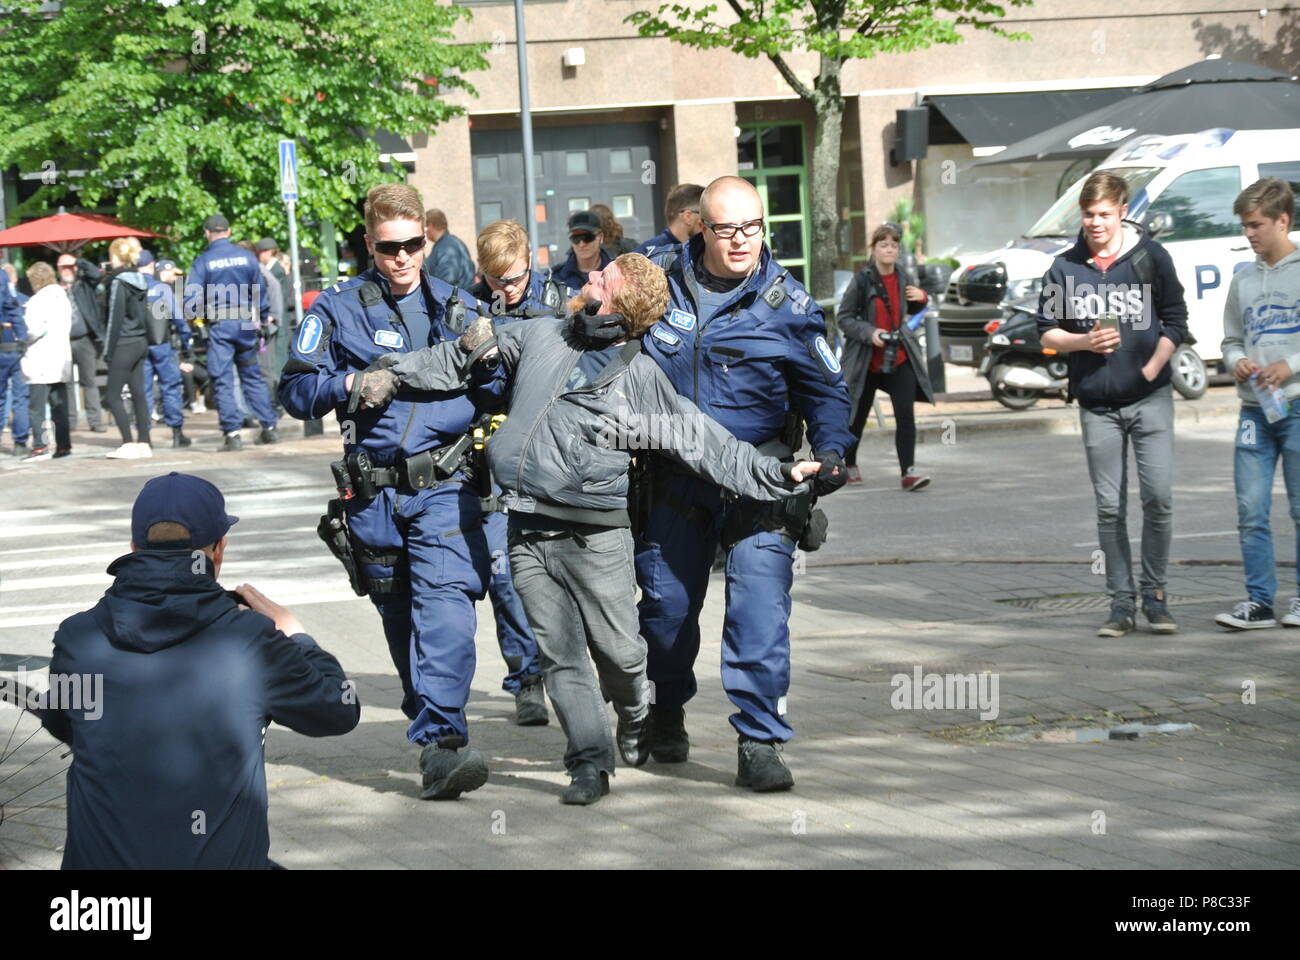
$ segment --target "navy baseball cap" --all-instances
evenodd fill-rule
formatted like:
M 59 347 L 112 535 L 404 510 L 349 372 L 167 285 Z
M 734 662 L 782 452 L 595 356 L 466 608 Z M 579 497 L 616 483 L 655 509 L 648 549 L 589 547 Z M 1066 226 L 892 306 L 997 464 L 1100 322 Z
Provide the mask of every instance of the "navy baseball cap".
M 588 210 L 573 213 L 568 219 L 568 230 L 570 234 L 582 230 L 594 233 L 601 230 L 601 220 L 594 212 Z
M 165 259 L 157 261 L 157 269 L 159 273 L 169 270 L 173 270 L 177 269 L 175 262 L 168 259 Z
M 155 523 L 172 522 L 184 526 L 190 533 L 188 541 L 178 538 L 167 543 L 183 543 L 191 548 L 208 546 L 220 540 L 239 518 L 226 514 L 224 497 L 216 486 L 202 478 L 173 471 L 167 475 L 155 477 L 146 482 L 137 497 L 133 507 L 131 528 L 132 540 L 138 548 L 144 549 L 148 541 L 148 529 Z
M 214 214 L 205 219 L 203 226 L 204 230 L 211 232 L 219 232 L 224 231 L 230 228 L 229 222 L 222 214 Z
M 147 249 L 143 249 L 140 253 L 137 262 L 137 266 L 146 266 L 154 263 L 155 262 L 153 254 Z

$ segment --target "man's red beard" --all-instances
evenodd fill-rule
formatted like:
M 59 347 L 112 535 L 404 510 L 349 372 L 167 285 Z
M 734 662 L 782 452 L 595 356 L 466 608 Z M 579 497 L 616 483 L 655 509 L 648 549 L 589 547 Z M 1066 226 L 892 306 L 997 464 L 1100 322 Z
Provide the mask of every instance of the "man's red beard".
M 566 308 L 567 315 L 571 316 L 581 310 L 587 303 L 591 302 L 590 299 L 579 293 L 568 301 Z

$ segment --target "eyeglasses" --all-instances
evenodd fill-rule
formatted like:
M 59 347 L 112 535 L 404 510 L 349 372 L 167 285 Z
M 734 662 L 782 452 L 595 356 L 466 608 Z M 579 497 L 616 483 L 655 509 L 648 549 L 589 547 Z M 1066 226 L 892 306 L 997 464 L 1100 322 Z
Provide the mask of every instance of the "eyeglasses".
M 507 286 L 512 285 L 521 281 L 528 277 L 530 270 L 529 266 L 520 272 L 511 276 L 493 276 L 485 271 L 483 274 L 484 278 L 494 284 L 501 286 Z
M 372 241 L 374 248 L 377 252 L 386 256 L 396 256 L 400 250 L 412 255 L 423 249 L 425 242 L 425 237 L 421 235 L 404 240 L 396 241 Z
M 717 224 L 704 220 L 700 221 L 713 232 L 719 239 L 732 239 L 738 231 L 745 237 L 749 238 L 764 231 L 765 227 L 763 219 L 759 218 L 740 224 L 723 223 Z
M 589 233 L 576 233 L 570 235 L 570 241 L 574 244 L 586 244 L 594 242 L 596 238 L 595 234 Z

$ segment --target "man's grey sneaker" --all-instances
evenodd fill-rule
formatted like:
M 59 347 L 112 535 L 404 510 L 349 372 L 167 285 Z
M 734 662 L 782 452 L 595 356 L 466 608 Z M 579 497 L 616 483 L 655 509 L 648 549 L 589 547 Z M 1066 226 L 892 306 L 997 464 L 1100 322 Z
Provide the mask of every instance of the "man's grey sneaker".
M 232 432 L 225 435 L 224 443 L 221 452 L 233 452 L 242 451 L 243 447 L 241 435 L 237 432 Z
M 274 426 L 262 429 L 255 443 L 264 445 L 278 443 L 280 440 L 277 427 Z
M 580 767 L 574 772 L 571 784 L 561 795 L 560 802 L 569 805 L 590 805 L 609 793 L 609 778 L 606 772 L 597 770 L 594 766 L 588 764 Z
M 515 697 L 516 706 L 515 723 L 521 726 L 540 726 L 549 724 L 549 715 L 540 677 L 536 677 L 531 683 L 525 683 Z
M 465 749 L 462 753 L 453 747 L 430 743 L 423 748 L 420 757 L 423 789 L 420 798 L 428 800 L 454 800 L 462 793 L 474 790 L 484 785 L 488 778 L 488 768 L 480 752 L 475 749 Z
M 632 767 L 639 767 L 645 764 L 651 755 L 651 741 L 652 727 L 651 716 L 648 712 L 640 721 L 625 721 L 620 718 L 617 723 L 616 732 L 616 740 L 620 754 L 625 762 Z
M 1216 616 L 1214 621 L 1219 625 L 1239 630 L 1270 628 L 1278 626 L 1272 607 L 1248 600 L 1236 604 L 1231 613 L 1223 613 Z
M 1291 599 L 1289 612 L 1280 619 L 1283 626 L 1292 627 L 1300 627 L 1300 597 Z
M 1154 593 L 1144 595 L 1142 601 L 1142 610 L 1152 631 L 1158 633 L 1177 633 L 1177 623 L 1169 612 L 1165 591 L 1161 590 Z
M 735 782 L 737 786 L 748 787 L 757 792 L 768 792 L 790 789 L 794 783 L 794 778 L 783 760 L 780 743 L 754 740 L 741 735 L 738 745 L 738 770 Z
M 1097 636 L 1106 637 L 1120 637 L 1132 631 L 1135 627 L 1135 611 L 1133 607 L 1117 602 L 1113 602 L 1107 621 L 1097 630 Z
M 663 707 L 652 705 L 650 716 L 651 723 L 650 740 L 651 755 L 657 763 L 684 763 L 689 757 L 689 740 L 684 724 L 684 709 L 680 707 Z

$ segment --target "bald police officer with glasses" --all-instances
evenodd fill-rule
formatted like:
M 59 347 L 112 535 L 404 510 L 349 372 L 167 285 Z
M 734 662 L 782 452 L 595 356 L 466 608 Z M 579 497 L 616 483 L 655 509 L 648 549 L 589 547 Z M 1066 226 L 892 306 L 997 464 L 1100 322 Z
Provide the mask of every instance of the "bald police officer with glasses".
M 738 711 L 729 719 L 739 738 L 736 785 L 759 791 L 789 789 L 794 782 L 780 748 L 795 732 L 786 718 L 790 668 L 790 594 L 796 541 L 814 549 L 818 526 L 810 502 L 770 504 L 726 497 L 717 486 L 684 473 L 665 458 L 654 457 L 645 486 L 643 524 L 636 546 L 637 575 L 641 588 L 640 629 L 648 644 L 648 675 L 657 693 L 652 711 L 651 756 L 660 763 L 684 762 L 690 753 L 683 708 L 697 690 L 693 668 L 701 640 L 698 620 L 718 544 L 726 551 L 726 608 L 722 636 L 722 685 Z M 822 462 L 813 493 L 825 496 L 847 480 L 842 457 L 849 444 L 849 399 L 838 360 L 826 341 L 824 315 L 801 284 L 775 262 L 764 242 L 764 211 L 757 190 L 744 179 L 723 176 L 706 187 L 700 205 L 704 230 L 658 263 L 666 269 L 670 290 L 670 309 L 642 340 L 678 391 L 734 435 L 770 455 L 790 460 L 803 443 L 797 421 L 805 420 L 815 460 Z

